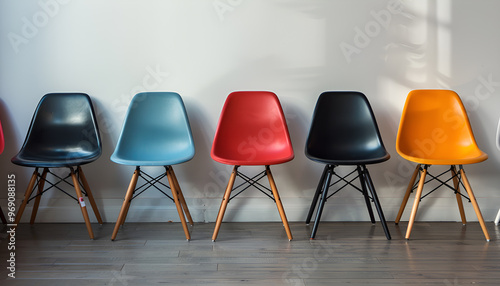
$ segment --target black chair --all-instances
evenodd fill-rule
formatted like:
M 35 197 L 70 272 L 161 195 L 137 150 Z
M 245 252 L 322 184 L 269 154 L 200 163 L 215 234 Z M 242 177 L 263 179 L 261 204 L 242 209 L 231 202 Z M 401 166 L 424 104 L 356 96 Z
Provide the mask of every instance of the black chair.
M 306 156 L 313 161 L 326 164 L 312 202 L 306 221 L 309 225 L 314 211 L 318 205 L 313 229 L 311 235 L 311 240 L 315 237 L 326 200 L 348 185 L 353 187 L 364 195 L 365 200 L 372 224 L 376 222 L 373 214 L 370 199 L 374 202 L 376 208 L 387 239 L 391 239 L 382 209 L 366 165 L 378 163 L 388 160 L 390 156 L 384 147 L 372 109 L 365 95 L 359 92 L 347 91 L 349 92 L 332 91 L 322 93 L 318 99 L 315 109 L 305 149 Z M 342 165 L 356 166 L 356 169 L 344 176 L 341 176 L 335 172 L 335 168 Z M 343 183 L 336 191 L 328 196 L 328 190 L 332 185 Z M 361 188 L 351 183 L 359 176 Z M 338 180 L 331 184 L 332 175 Z
M 24 199 L 16 216 L 15 225 L 19 223 L 25 208 L 28 202 L 35 199 L 30 223 L 33 224 L 36 216 L 41 196 L 50 189 L 55 188 L 76 200 L 81 209 L 90 238 L 94 238 L 83 195 L 87 196 L 99 223 L 102 224 L 102 220 L 89 187 L 81 166 L 96 160 L 101 155 L 101 143 L 98 128 L 90 98 L 87 94 L 79 93 L 52 93 L 44 96 L 40 101 L 36 109 L 24 143 L 19 153 L 11 159 L 12 163 L 27 167 L 35 167 L 34 171 L 25 193 Z M 75 198 L 57 185 L 63 182 L 74 187 L 77 195 Z M 50 168 L 67 168 L 70 173 L 65 176 L 61 176 L 52 172 Z M 47 174 L 51 174 L 56 180 L 54 184 L 47 179 Z M 50 185 L 44 190 L 45 183 Z M 72 178 L 72 183 L 66 180 Z M 40 174 L 39 169 L 44 169 Z

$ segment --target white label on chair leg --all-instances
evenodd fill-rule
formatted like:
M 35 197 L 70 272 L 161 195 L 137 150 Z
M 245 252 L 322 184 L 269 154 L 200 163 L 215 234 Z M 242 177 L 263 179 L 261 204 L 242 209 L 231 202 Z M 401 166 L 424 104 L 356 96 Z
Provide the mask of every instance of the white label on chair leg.
M 84 198 L 82 197 L 79 198 L 79 202 L 81 206 L 81 207 L 85 207 L 85 205 Z

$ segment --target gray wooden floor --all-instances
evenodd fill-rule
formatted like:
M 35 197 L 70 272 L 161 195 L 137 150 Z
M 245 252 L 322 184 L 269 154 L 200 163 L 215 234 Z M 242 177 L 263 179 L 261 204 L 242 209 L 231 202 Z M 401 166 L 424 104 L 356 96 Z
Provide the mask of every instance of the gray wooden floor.
M 186 241 L 180 223 L 128 223 L 120 230 L 116 242 L 109 241 L 114 224 L 92 225 L 97 239 L 89 240 L 84 224 L 21 224 L 16 232 L 16 279 L 7 278 L 6 261 L 8 257 L 6 227 L 2 228 L 0 248 L 0 285 L 149 285 L 160 284 L 185 285 L 365 285 L 500 285 L 500 249 L 498 241 L 500 229 L 492 223 L 487 223 L 493 240 L 486 243 L 478 223 L 470 223 L 465 227 L 460 223 L 416 222 L 410 242 L 403 239 L 407 224 L 403 221 L 399 226 L 389 223 L 393 239 L 387 242 L 380 224 L 349 222 L 322 222 L 315 240 L 308 239 L 311 228 L 303 223 L 291 223 L 294 240 L 289 243 L 281 223 L 223 223 L 218 239 L 214 244 L 211 239 L 214 223 L 196 224 L 191 228 L 192 240 Z

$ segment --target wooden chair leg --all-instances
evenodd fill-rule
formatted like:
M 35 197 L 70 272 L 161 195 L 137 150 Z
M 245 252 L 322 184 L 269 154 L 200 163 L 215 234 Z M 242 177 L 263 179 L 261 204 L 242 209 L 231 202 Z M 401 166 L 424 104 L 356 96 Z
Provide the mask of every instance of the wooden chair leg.
M 89 216 L 86 207 L 82 193 L 79 184 L 78 179 L 75 172 L 72 167 L 70 167 L 71 175 L 72 179 L 75 189 L 79 204 L 80 208 L 82 212 L 89 235 L 90 239 L 94 239 L 94 236 L 90 222 Z
M 451 166 L 451 171 L 453 179 L 454 186 L 456 193 L 456 198 L 460 214 L 463 225 L 464 225 L 467 223 L 463 205 L 462 197 L 460 191 L 459 181 L 457 177 L 456 167 L 455 166 Z
M 35 202 L 32 211 L 30 222 L 30 224 L 34 224 L 38 209 L 41 197 L 43 193 L 43 190 L 47 173 L 48 173 L 48 168 L 44 168 L 43 172 L 42 173 L 40 181 L 39 180 L 37 195 L 35 199 Z
M 413 186 L 416 180 L 419 170 L 421 166 L 422 165 L 418 164 L 415 169 L 413 173 L 408 186 L 405 194 L 403 199 L 397 216 L 395 220 L 395 224 L 398 224 L 401 218 L 405 208 L 409 199 L 410 194 L 413 188 Z
M 112 234 L 111 240 L 114 241 L 117 235 L 118 231 L 120 227 L 124 222 L 129 208 L 131 203 L 132 196 L 133 196 L 138 179 L 140 173 L 140 169 L 137 167 L 133 174 L 123 202 L 122 205 L 119 215 L 116 222 L 114 230 Z
M 229 179 L 228 185 L 227 185 L 224 196 L 222 200 L 220 208 L 217 216 L 216 223 L 212 238 L 212 241 L 216 241 L 218 234 L 223 218 L 231 193 L 234 183 L 236 177 L 237 171 L 238 166 L 234 166 L 233 170 Z
M 130 208 L 131 204 L 131 198 L 126 204 L 124 209 L 123 209 L 123 213 L 121 221 L 119 221 L 119 225 L 122 226 L 123 226 L 126 220 L 127 215 L 128 217 L 128 212 Z M 123 208 L 123 204 L 122 207 Z M 133 193 L 132 194 L 133 196 Z M 132 199 L 132 196 L 131 197 Z
M 23 213 L 33 190 L 34 185 L 35 185 L 38 174 L 38 168 L 35 168 L 35 170 L 33 173 L 25 193 L 25 195 L 21 205 L 16 215 L 15 223 L 13 224 L 18 225 L 21 219 Z
M 171 167 L 171 173 L 175 186 L 175 187 L 178 192 L 180 201 L 185 214 L 191 226 L 195 225 L 191 216 L 187 205 L 181 189 L 175 174 L 173 167 Z
M 490 241 L 490 236 L 487 229 L 482 215 L 476 199 L 466 176 L 465 173 L 464 169 L 460 166 L 460 171 L 462 180 L 464 184 L 466 190 L 468 194 L 475 211 L 479 222 L 483 231 L 485 237 L 487 241 Z
M 423 189 L 427 172 L 427 165 L 426 165 L 423 170 L 420 176 L 420 178 L 417 190 L 415 197 L 413 206 L 405 237 L 407 240 L 411 237 L 410 236 L 416 216 Z
M 318 228 L 319 226 L 320 220 L 324 206 L 326 202 L 332 174 L 333 172 L 333 166 L 329 165 L 325 180 L 324 181 L 322 187 L 322 194 L 318 205 L 318 209 L 316 213 L 316 216 L 313 227 L 310 237 L 310 239 L 314 239 Z
M 363 195 L 365 199 L 365 203 L 367 207 L 371 222 L 372 222 L 373 225 L 375 222 L 373 211 L 369 197 L 367 189 L 368 184 L 367 179 L 366 177 L 365 179 L 364 171 L 362 171 L 360 165 L 357 166 L 358 177 L 359 177 Z
M 379 216 L 383 229 L 387 239 L 391 241 L 391 236 L 387 225 L 385 217 L 383 213 L 381 205 L 374 187 L 373 182 L 366 166 L 363 166 L 363 174 L 366 176 L 365 181 L 367 184 L 369 192 L 370 191 L 373 198 L 374 203 Z
M 266 166 L 266 173 L 269 180 L 269 181 L 277 207 L 282 221 L 289 240 L 290 241 L 293 239 L 291 231 L 288 222 L 278 191 L 273 177 L 269 166 Z
M 498 225 L 500 221 L 500 208 L 499 210 L 496 217 L 494 221 L 495 225 Z
M 319 182 L 317 186 L 317 188 L 313 198 L 311 204 L 306 220 L 306 222 L 307 226 L 310 222 L 315 209 L 318 203 L 318 200 L 322 190 L 325 178 L 326 178 L 326 174 L 328 170 L 328 164 L 325 165 L 325 166 Z
M 87 180 L 81 167 L 79 165 L 78 168 L 78 172 L 80 176 L 81 181 L 89 199 L 92 208 L 98 223 L 102 225 L 103 223 L 102 219 L 94 199 L 93 195 L 89 186 Z
M 190 238 L 190 234 L 189 231 L 180 200 L 179 195 L 178 189 L 176 187 L 172 174 L 172 168 L 169 166 L 166 167 L 167 177 L 171 190 L 174 201 L 175 204 L 185 233 L 186 238 L 189 242 Z

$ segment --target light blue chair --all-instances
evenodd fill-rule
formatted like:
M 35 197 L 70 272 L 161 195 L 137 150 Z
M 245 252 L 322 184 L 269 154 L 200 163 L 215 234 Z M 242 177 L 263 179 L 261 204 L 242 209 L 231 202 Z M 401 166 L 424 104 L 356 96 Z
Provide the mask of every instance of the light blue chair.
M 114 152 L 110 159 L 114 162 L 119 164 L 136 166 L 119 215 L 111 239 L 115 239 L 120 226 L 124 224 L 132 200 L 150 187 L 155 188 L 174 201 L 187 239 L 191 240 L 185 216 L 186 216 L 192 226 L 193 221 L 173 170 L 172 165 L 183 163 L 192 159 L 195 153 L 193 139 L 184 104 L 179 94 L 172 92 L 143 92 L 135 95 L 129 106 L 120 137 Z M 140 166 L 161 166 L 165 167 L 165 172 L 155 178 L 140 170 Z M 157 183 L 172 190 L 172 198 L 156 185 Z M 136 188 L 139 177 L 143 179 L 146 183 Z M 169 186 L 160 181 L 166 176 L 168 180 Z

